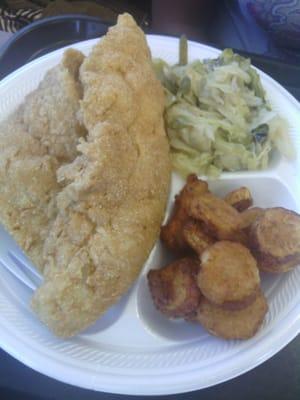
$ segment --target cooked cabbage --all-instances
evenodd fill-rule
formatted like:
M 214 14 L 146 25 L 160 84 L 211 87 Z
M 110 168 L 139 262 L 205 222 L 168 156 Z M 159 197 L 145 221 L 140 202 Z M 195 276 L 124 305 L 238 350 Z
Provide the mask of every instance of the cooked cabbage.
M 223 171 L 254 170 L 267 168 L 271 155 L 275 148 L 291 159 L 294 155 L 293 150 L 287 133 L 288 127 L 286 121 L 275 113 L 268 102 L 258 74 L 248 60 L 227 49 L 216 59 L 202 61 L 198 60 L 185 65 L 179 64 L 171 66 L 160 59 L 154 60 L 154 68 L 166 91 L 166 103 L 165 118 L 174 168 L 184 176 L 192 172 L 200 175 L 217 176 Z

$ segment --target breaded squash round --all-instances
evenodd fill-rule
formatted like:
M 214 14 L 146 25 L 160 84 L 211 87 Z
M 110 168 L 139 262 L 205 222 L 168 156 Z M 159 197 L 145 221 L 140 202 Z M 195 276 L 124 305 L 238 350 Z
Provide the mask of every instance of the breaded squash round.
M 236 240 L 240 233 L 240 226 L 241 220 L 240 213 L 234 208 L 222 199 L 219 198 L 208 192 L 192 199 L 189 212 L 189 216 L 205 224 L 210 234 L 220 240 Z
M 172 318 L 184 318 L 197 310 L 201 298 L 201 294 L 196 282 L 197 272 L 198 274 L 199 264 L 198 260 L 191 258 L 183 258 L 172 263 L 158 270 L 150 270 L 147 277 L 150 290 L 156 308 L 164 314 Z
M 188 215 L 192 199 L 200 196 L 208 191 L 208 182 L 198 179 L 195 174 L 190 174 L 185 185 L 179 194 L 175 196 L 175 201 L 173 211 L 166 225 L 161 227 L 160 237 L 163 243 L 171 250 L 177 253 L 181 253 L 188 250 L 189 247 L 183 235 L 183 228 L 186 222 L 190 219 Z
M 211 303 L 203 297 L 200 304 L 197 312 L 196 321 L 202 324 L 202 326 L 214 335 L 224 339 L 248 339 L 254 336 L 260 327 L 268 310 L 267 302 L 262 292 L 260 290 L 255 300 L 248 306 L 240 310 L 227 310 Z
M 288 271 L 300 264 L 300 215 L 295 212 L 280 207 L 267 209 L 251 226 L 249 237 L 249 244 L 253 253 L 256 258 L 258 263 L 258 267 L 262 270 L 275 273 L 279 273 Z
M 173 251 L 178 254 L 188 250 L 188 246 L 183 236 L 183 227 L 186 222 L 189 218 L 185 210 L 181 206 L 180 202 L 179 197 L 176 197 L 173 212 L 167 224 L 162 226 L 160 232 L 160 239 L 166 246 L 169 250 Z
M 241 187 L 237 189 L 232 191 L 225 196 L 224 199 L 227 203 L 233 207 L 238 211 L 241 212 L 246 210 L 253 205 L 253 199 L 250 190 L 246 187 Z
M 214 304 L 230 309 L 240 309 L 252 303 L 257 295 L 260 283 L 260 279 L 256 261 L 248 249 L 241 244 L 229 241 L 219 241 L 214 244 L 204 251 L 201 256 L 201 267 L 197 279 L 198 286 L 205 297 Z
M 215 242 L 215 241 L 207 232 L 204 224 L 198 221 L 191 219 L 189 219 L 186 223 L 183 228 L 183 236 L 186 242 L 190 247 L 192 249 L 200 256 L 204 250 Z
M 253 223 L 255 222 L 255 220 L 263 214 L 265 210 L 263 208 L 257 207 L 252 207 L 240 213 L 242 221 L 241 224 L 241 229 L 248 231 Z

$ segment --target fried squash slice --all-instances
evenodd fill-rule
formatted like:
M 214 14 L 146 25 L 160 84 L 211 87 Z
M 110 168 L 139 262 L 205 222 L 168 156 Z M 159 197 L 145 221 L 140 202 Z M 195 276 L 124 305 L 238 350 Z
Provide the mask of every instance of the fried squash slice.
M 258 262 L 258 267 L 262 270 L 275 273 L 287 272 L 297 266 L 300 262 L 300 215 L 295 212 L 279 207 L 268 209 L 252 224 L 249 239 L 251 249 Z
M 253 205 L 253 199 L 250 190 L 246 187 L 241 187 L 237 189 L 232 191 L 225 196 L 224 200 L 230 205 L 240 212 L 244 211 Z

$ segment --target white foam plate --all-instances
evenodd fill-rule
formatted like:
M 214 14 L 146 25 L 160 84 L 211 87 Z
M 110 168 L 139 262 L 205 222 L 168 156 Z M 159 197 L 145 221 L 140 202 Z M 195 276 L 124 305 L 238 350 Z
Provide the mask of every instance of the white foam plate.
M 22 362 L 40 372 L 56 379 L 85 388 L 116 393 L 145 395 L 178 393 L 204 388 L 233 378 L 251 369 L 271 357 L 296 336 L 300 330 L 300 267 L 281 276 L 262 275 L 262 286 L 267 297 L 270 309 L 261 329 L 255 337 L 247 341 L 225 341 L 211 336 L 199 326 L 181 321 L 170 321 L 158 313 L 153 306 L 146 283 L 146 274 L 149 269 L 163 265 L 165 260 L 164 252 L 158 241 L 138 280 L 127 295 L 93 326 L 78 336 L 69 340 L 58 340 L 38 321 L 28 306 L 31 292 L 0 266 L 0 344 L 3 349 Z M 224 173 L 219 180 L 211 182 L 211 188 L 219 196 L 241 185 L 247 185 L 253 193 L 255 205 L 263 207 L 282 206 L 300 212 L 300 167 L 299 158 L 292 163 L 278 157 L 265 172 Z M 60 62 L 64 50 L 58 50 L 32 62 L 13 73 L 0 83 L 0 119 L 4 118 L 17 107 L 28 93 L 35 89 L 47 70 Z M 263 83 L 274 108 L 289 121 L 291 138 L 299 155 L 300 151 L 300 108 L 298 102 L 283 88 L 264 73 L 260 73 Z M 172 63 L 177 62 L 178 39 L 160 36 L 147 36 L 154 57 L 160 57 Z M 190 41 L 189 48 L 190 59 L 214 57 L 218 55 L 218 50 Z M 2 228 L 0 232 L 0 259 L 6 258 L 9 250 L 20 251 Z M 72 46 L 88 54 L 96 40 L 89 40 Z M 184 183 L 174 175 L 172 183 L 171 200 Z

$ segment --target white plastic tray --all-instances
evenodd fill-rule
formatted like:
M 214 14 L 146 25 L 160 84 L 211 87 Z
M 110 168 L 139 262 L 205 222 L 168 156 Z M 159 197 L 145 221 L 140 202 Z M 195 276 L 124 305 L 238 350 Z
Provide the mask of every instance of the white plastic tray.
M 0 344 L 2 348 L 25 364 L 49 376 L 68 383 L 90 389 L 125 394 L 172 394 L 204 388 L 227 380 L 239 375 L 263 362 L 277 352 L 300 332 L 300 268 L 280 276 L 262 275 L 262 284 L 270 309 L 262 328 L 253 339 L 246 341 L 224 341 L 211 336 L 199 326 L 181 321 L 169 321 L 157 312 L 152 303 L 147 286 L 146 275 L 148 269 L 164 265 L 165 259 L 164 251 L 158 242 L 136 283 L 127 295 L 93 326 L 77 337 L 64 341 L 56 338 L 38 321 L 27 305 L 32 293 L 1 267 L 0 274 Z M 223 174 L 220 179 L 211 182 L 210 186 L 215 193 L 221 195 L 242 185 L 248 186 L 253 194 L 255 205 L 263 207 L 281 206 L 300 211 L 300 167 L 299 158 L 293 163 L 277 158 L 266 171 Z M 0 119 L 4 118 L 22 102 L 26 94 L 35 89 L 47 70 L 60 62 L 63 50 L 58 50 L 26 65 L 0 82 Z M 263 82 L 274 108 L 289 120 L 290 134 L 296 149 L 300 154 L 300 107 L 296 100 L 284 89 L 267 75 L 261 73 Z M 160 57 L 170 62 L 177 62 L 178 39 L 160 36 L 147 36 L 154 57 Z M 219 51 L 190 41 L 189 47 L 190 59 L 216 57 Z M 16 245 L 2 228 L 0 234 L 0 258 L 5 257 L 9 249 L 16 249 Z M 177 191 L 182 187 L 183 182 L 174 175 L 169 208 Z M 96 40 L 92 40 L 72 45 L 87 54 Z

